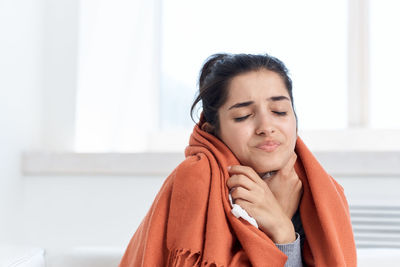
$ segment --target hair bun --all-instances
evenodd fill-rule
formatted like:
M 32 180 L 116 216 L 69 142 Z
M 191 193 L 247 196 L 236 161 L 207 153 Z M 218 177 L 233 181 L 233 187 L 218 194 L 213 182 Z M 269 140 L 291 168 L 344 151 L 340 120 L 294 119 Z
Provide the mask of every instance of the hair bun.
M 217 53 L 219 54 L 215 54 L 207 58 L 200 72 L 199 85 L 201 88 L 206 78 L 212 71 L 213 66 L 219 61 L 223 59 L 229 55 L 225 53 Z

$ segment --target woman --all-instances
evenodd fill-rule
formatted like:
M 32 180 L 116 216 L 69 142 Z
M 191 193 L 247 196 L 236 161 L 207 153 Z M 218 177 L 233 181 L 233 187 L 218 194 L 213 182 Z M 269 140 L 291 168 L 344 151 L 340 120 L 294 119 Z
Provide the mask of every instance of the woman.
M 150 210 L 134 235 L 121 262 L 119 267 L 136 266 L 303 266 L 356 266 L 356 254 L 348 207 L 342 188 L 323 169 L 297 135 L 297 118 L 294 110 L 291 81 L 286 68 L 281 61 L 268 55 L 226 54 L 217 54 L 210 57 L 202 68 L 199 81 L 199 94 L 192 106 L 192 115 L 197 103 L 202 102 L 202 114 L 199 122 L 195 127 L 185 152 L 186 158 L 165 181 Z

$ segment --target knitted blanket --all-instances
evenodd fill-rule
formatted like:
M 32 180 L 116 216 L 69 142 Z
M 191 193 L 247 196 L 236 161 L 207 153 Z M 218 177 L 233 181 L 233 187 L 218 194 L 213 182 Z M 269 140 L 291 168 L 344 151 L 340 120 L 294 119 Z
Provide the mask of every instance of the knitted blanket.
M 246 221 L 237 218 L 232 214 L 226 182 L 229 177 L 227 166 L 240 164 L 227 146 L 217 138 L 195 126 L 185 153 L 186 158 L 167 178 L 156 197 L 149 211 L 132 238 L 120 263 L 119 267 L 194 266 L 284 266 L 287 258 L 275 245 L 271 239 L 260 230 L 252 226 Z M 309 266 L 356 266 L 356 252 L 348 206 L 342 187 L 330 176 L 325 171 L 299 137 L 295 149 L 297 156 L 295 169 L 303 185 L 303 194 L 300 204 L 301 218 L 306 237 L 302 252 L 305 263 Z

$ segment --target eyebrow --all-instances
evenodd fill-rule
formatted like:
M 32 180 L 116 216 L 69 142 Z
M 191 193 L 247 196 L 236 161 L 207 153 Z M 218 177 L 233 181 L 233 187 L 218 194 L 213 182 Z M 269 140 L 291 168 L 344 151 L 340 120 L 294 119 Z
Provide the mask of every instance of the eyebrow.
M 283 96 L 274 96 L 267 99 L 269 101 L 275 101 L 273 102 L 277 101 L 286 100 L 290 101 L 291 100 L 287 97 L 282 95 Z
M 234 108 L 246 107 L 247 106 L 254 104 L 254 101 L 249 101 L 245 102 L 237 103 L 231 106 L 228 110 L 230 110 Z
M 230 110 L 236 108 L 246 107 L 251 105 L 254 104 L 254 101 L 248 101 L 244 102 L 240 102 L 233 105 L 227 110 Z M 290 99 L 288 97 L 284 96 L 273 96 L 269 98 L 267 98 L 267 101 L 273 101 L 273 102 L 285 100 L 290 101 Z

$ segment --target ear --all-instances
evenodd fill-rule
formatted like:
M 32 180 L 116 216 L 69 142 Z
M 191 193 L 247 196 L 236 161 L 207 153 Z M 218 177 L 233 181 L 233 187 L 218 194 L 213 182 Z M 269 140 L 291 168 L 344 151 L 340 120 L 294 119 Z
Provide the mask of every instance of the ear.
M 213 134 L 214 133 L 215 127 L 210 124 L 211 123 L 206 122 L 202 124 L 201 129 L 206 132 Z

